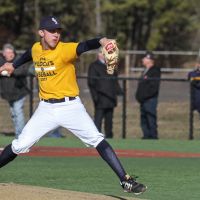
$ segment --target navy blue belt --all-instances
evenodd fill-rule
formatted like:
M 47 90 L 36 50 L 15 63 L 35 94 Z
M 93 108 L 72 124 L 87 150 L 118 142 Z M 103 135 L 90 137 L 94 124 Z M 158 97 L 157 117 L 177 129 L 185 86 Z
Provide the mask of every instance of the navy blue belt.
M 65 98 L 57 99 L 53 98 L 47 99 L 42 99 L 40 100 L 48 103 L 61 103 L 62 102 L 71 101 L 76 99 L 76 97 L 63 97 Z

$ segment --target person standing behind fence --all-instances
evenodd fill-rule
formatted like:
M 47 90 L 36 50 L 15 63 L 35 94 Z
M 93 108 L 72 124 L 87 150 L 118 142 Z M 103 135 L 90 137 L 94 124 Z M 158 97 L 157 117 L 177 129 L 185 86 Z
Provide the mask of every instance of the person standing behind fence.
M 25 97 L 28 94 L 26 77 L 28 73 L 28 69 L 27 65 L 17 69 L 11 76 L 11 77 L 2 76 L 0 79 L 0 85 L 1 97 L 7 101 L 9 105 L 10 109 L 11 117 L 14 125 L 15 135 L 17 139 L 22 130 L 25 125 L 25 120 L 23 108 L 24 107 Z M 0 66 L 7 62 L 8 62 L 12 63 L 17 57 L 15 50 L 13 45 L 9 44 L 5 44 L 3 47 L 2 52 L 2 56 L 0 60 Z
M 158 98 L 160 82 L 159 80 L 150 80 L 153 79 L 160 79 L 161 75 L 161 72 L 159 67 L 155 66 L 155 61 L 153 53 L 147 51 L 145 55 L 142 60 L 142 63 L 145 68 L 138 83 L 138 86 L 136 92 L 136 98 L 140 105 L 140 121 L 143 134 L 142 140 L 143 139 L 158 139 L 157 122 L 157 110 Z
M 199 114 L 200 112 L 200 60 L 198 60 L 196 66 L 196 68 L 192 71 L 188 73 L 188 80 L 192 81 L 191 82 L 191 107 L 192 111 L 196 110 Z
M 88 84 L 94 105 L 95 112 L 94 116 L 94 120 L 95 124 L 100 132 L 101 132 L 102 122 L 104 118 L 104 127 L 105 137 L 108 138 L 112 138 L 113 136 L 113 117 L 114 109 L 117 105 L 117 95 L 122 94 L 122 90 L 117 80 L 117 76 L 116 72 L 112 75 L 108 74 L 106 71 L 106 66 L 104 58 L 101 52 L 99 52 L 96 61 L 90 64 L 88 72 Z M 97 77 L 95 78 L 89 78 L 91 77 Z

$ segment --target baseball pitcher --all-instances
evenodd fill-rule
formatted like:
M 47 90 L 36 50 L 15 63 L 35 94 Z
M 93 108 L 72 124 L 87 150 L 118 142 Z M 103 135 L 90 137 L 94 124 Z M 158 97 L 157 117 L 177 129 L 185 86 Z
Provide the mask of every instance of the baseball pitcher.
M 86 111 L 79 97 L 79 89 L 77 84 L 74 64 L 77 58 L 84 52 L 102 47 L 109 67 L 108 73 L 112 73 L 112 70 L 117 66 L 118 50 L 116 43 L 112 40 L 105 38 L 96 38 L 82 42 L 76 43 L 69 43 L 61 42 L 60 40 L 62 28 L 60 23 L 56 17 L 52 16 L 47 16 L 41 20 L 38 32 L 40 38 L 40 42 L 37 42 L 29 49 L 17 60 L 13 63 L 6 63 L 0 67 L 0 73 L 9 75 L 12 74 L 15 69 L 27 62 L 32 60 L 34 64 L 37 78 L 39 83 L 39 92 L 40 102 L 35 112 L 25 126 L 22 132 L 17 139 L 14 139 L 10 145 L 6 146 L 0 156 L 0 167 L 2 167 L 17 157 L 17 154 L 29 152 L 30 148 L 48 132 L 60 126 L 64 127 L 70 131 L 84 143 L 88 146 L 96 148 L 101 157 L 106 161 L 119 178 L 122 188 L 127 192 L 131 192 L 135 194 L 140 194 L 146 191 L 146 186 L 138 182 L 132 177 L 127 174 L 112 148 L 104 138 L 103 134 L 98 131 L 92 120 Z

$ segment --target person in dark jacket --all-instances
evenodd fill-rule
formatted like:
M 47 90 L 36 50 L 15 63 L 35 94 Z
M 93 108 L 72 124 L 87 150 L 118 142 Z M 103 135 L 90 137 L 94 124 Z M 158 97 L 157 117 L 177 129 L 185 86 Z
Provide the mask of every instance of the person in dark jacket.
M 191 102 L 192 110 L 194 111 L 196 110 L 199 114 L 200 112 L 200 60 L 198 60 L 196 66 L 194 70 L 188 73 L 188 78 L 191 82 Z
M 27 66 L 24 66 L 14 71 L 11 77 L 1 76 L 0 79 L 0 89 L 1 97 L 7 101 L 9 105 L 10 109 L 11 117 L 14 125 L 15 135 L 17 139 L 22 130 L 25 125 L 25 120 L 23 108 L 24 107 L 25 97 L 28 94 L 26 77 L 27 75 L 29 70 Z M 3 47 L 2 52 L 2 56 L 0 59 L 0 66 L 4 64 L 6 62 L 13 62 L 16 58 L 17 56 L 14 48 L 13 45 L 9 44 L 5 44 Z
M 136 92 L 136 100 L 139 102 L 140 106 L 140 114 L 141 126 L 143 134 L 142 140 L 143 139 L 158 139 L 157 122 L 157 108 L 159 91 L 161 72 L 159 67 L 155 66 L 155 61 L 154 56 L 152 52 L 146 52 L 146 53 L 143 59 L 142 58 L 142 63 L 145 68 L 138 83 L 138 86 Z
M 112 138 L 113 136 L 113 130 L 112 132 L 113 124 L 113 117 L 114 109 L 117 105 L 117 95 L 119 95 L 123 93 L 117 80 L 117 76 L 116 72 L 112 75 L 107 74 L 106 70 L 106 66 L 103 55 L 99 52 L 97 56 L 97 60 L 94 62 L 90 64 L 88 72 L 88 84 L 94 105 L 95 110 L 94 119 L 95 124 L 100 132 L 101 132 L 102 122 L 104 118 L 104 129 L 106 138 Z M 89 78 L 91 77 L 98 77 L 96 78 Z

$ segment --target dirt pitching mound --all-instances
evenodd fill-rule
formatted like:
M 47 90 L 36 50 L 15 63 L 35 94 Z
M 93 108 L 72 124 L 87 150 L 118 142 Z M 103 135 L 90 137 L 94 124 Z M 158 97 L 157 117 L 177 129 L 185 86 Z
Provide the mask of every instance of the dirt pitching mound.
M 13 184 L 1 183 L 0 186 L 0 199 L 3 200 L 139 200 L 138 198 L 124 197 L 114 197 L 110 196 L 93 194 L 80 192 L 71 191 L 65 190 L 61 190 L 48 188 L 32 186 Z

